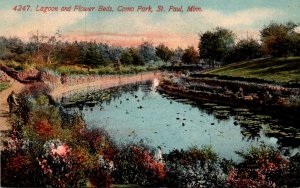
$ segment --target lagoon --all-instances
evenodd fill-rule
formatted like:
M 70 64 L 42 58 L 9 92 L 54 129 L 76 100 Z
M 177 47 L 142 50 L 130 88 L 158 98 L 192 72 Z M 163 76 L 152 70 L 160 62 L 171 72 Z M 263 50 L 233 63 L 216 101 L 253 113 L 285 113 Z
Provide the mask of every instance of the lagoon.
M 113 88 L 105 91 L 91 91 L 83 93 L 78 93 L 63 99 L 62 104 L 69 113 L 76 111 L 82 113 L 89 129 L 104 127 L 110 133 L 117 143 L 132 142 L 142 142 L 151 146 L 156 147 L 160 146 L 165 154 L 174 149 L 186 149 L 193 146 L 201 147 L 207 145 L 209 146 L 221 156 L 227 159 L 240 160 L 235 151 L 245 150 L 251 146 L 268 145 L 278 148 L 286 154 L 293 155 L 300 151 L 300 133 L 299 129 L 292 125 L 283 125 L 284 120 L 277 119 L 271 115 L 261 114 L 254 112 L 249 109 L 226 106 L 221 106 L 211 103 L 198 103 L 184 99 L 175 98 L 160 93 L 155 89 L 158 85 L 158 80 L 152 80 L 152 81 Z

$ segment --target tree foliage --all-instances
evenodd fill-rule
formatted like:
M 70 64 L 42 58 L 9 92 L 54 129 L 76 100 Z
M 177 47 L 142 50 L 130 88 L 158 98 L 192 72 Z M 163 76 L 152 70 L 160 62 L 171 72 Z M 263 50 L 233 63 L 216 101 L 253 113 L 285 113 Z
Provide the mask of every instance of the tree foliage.
M 188 47 L 187 50 L 186 48 L 182 57 L 182 62 L 185 64 L 196 64 L 198 59 L 198 54 L 194 47 L 192 46 Z
M 218 27 L 212 31 L 208 31 L 201 35 L 200 36 L 200 40 L 199 45 L 198 47 L 200 52 L 200 56 L 204 59 L 208 59 L 209 62 L 214 61 L 225 61 L 231 51 L 233 50 L 234 46 L 234 39 L 235 37 L 232 31 L 219 27 Z
M 256 40 L 252 39 L 244 39 L 242 40 L 241 40 L 235 45 L 234 50 L 231 54 L 230 60 L 233 61 L 237 61 L 248 60 L 257 58 L 262 57 L 262 50 L 261 46 Z
M 298 25 L 292 22 L 289 22 L 284 24 L 278 23 L 272 23 L 264 27 L 260 32 L 263 49 L 266 54 L 275 57 L 286 57 L 292 55 L 299 55 L 299 51 L 300 35 L 299 33 L 296 33 L 295 29 Z
M 171 61 L 170 60 L 173 54 L 172 50 L 168 48 L 168 47 L 163 44 L 158 45 L 155 49 L 155 52 L 158 57 L 165 62 Z
M 157 57 L 155 53 L 155 48 L 152 44 L 148 42 L 145 42 L 139 46 L 138 51 L 139 56 L 142 62 L 146 63 L 147 64 L 153 62 L 157 60 Z

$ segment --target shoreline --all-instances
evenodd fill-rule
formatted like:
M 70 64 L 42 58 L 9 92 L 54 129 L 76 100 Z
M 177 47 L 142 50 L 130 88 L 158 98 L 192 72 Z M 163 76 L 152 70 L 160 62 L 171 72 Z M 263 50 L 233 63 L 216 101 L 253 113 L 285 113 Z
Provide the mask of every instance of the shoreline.
M 71 85 L 61 85 L 54 88 L 50 91 L 50 96 L 52 96 L 54 100 L 58 100 L 61 96 L 71 92 L 74 92 L 86 89 L 107 89 L 112 87 L 121 86 L 138 82 L 146 81 L 161 77 L 162 76 L 161 72 L 148 72 L 146 73 L 142 73 L 133 75 L 129 75 L 123 76 L 125 75 L 109 76 L 105 76 L 101 77 L 96 80 L 91 82 L 87 82 Z

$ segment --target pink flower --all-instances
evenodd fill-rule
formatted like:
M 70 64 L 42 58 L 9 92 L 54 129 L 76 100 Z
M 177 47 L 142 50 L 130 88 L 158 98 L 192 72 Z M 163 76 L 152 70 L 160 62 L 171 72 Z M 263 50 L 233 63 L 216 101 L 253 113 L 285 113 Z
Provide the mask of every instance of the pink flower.
M 56 150 L 55 148 L 51 150 L 52 154 L 56 155 L 54 154 L 56 154 L 62 157 L 65 157 L 67 154 L 69 150 L 68 146 L 65 144 L 58 146 Z

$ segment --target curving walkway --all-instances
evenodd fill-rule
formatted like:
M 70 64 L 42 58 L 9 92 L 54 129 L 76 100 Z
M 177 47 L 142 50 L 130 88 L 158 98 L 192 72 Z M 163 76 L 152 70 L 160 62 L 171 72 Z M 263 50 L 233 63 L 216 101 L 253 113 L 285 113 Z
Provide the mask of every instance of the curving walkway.
M 0 92 L 0 132 L 1 130 L 0 138 L 1 136 L 0 143 L 2 149 L 2 141 L 6 136 L 9 130 L 11 130 L 11 127 L 8 121 L 9 113 L 9 109 L 7 101 L 7 98 L 13 90 L 15 93 L 19 93 L 22 89 L 24 86 L 24 84 L 22 84 L 19 82 L 9 77 L 8 76 L 9 82 L 10 80 L 11 85 L 10 87 Z M 6 74 L 2 71 L 1 72 L 2 74 Z

